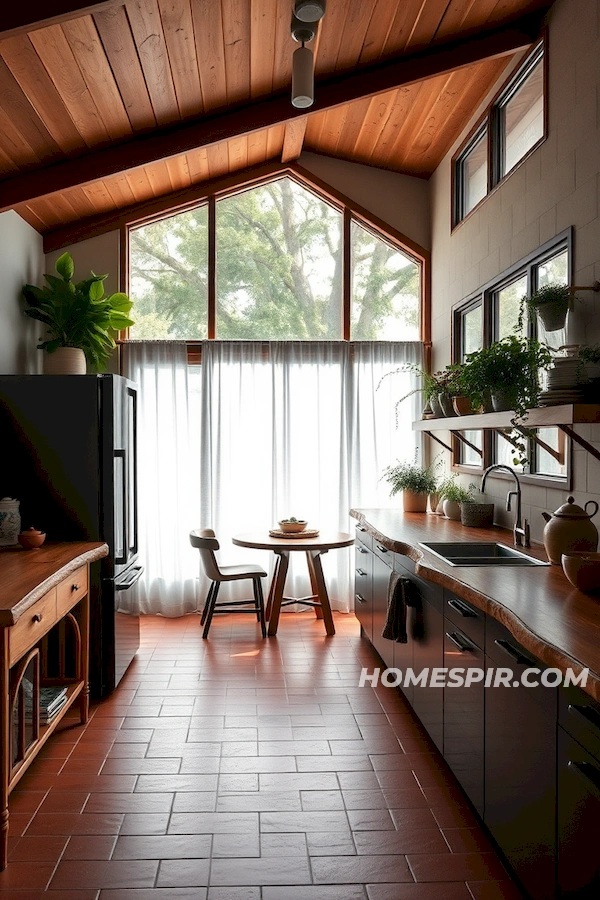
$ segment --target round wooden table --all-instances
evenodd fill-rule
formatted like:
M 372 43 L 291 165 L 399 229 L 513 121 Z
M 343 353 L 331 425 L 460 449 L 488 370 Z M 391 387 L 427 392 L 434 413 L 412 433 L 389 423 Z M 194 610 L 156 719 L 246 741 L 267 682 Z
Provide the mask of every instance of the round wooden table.
M 327 635 L 335 635 L 335 630 L 320 556 L 332 549 L 337 549 L 354 545 L 354 537 L 348 533 L 334 532 L 325 532 L 313 538 L 293 537 L 289 538 L 273 537 L 263 534 L 244 534 L 233 537 L 232 542 L 237 545 L 250 548 L 272 550 L 277 557 L 276 566 L 270 586 L 265 617 L 269 620 L 268 635 L 273 637 L 277 632 L 280 612 L 282 606 L 298 603 L 313 607 L 318 618 L 323 618 Z M 289 554 L 295 551 L 305 551 L 312 592 L 311 596 L 300 598 L 288 598 L 283 595 L 289 563 Z

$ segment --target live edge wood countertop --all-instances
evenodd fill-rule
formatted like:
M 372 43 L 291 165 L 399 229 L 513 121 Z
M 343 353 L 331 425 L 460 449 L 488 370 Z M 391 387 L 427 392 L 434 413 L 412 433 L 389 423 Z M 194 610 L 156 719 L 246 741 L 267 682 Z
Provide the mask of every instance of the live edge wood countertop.
M 546 665 L 564 670 L 570 666 L 577 674 L 587 667 L 590 671 L 585 691 L 600 702 L 600 595 L 587 595 L 573 588 L 559 566 L 537 567 L 453 567 L 418 545 L 423 541 L 499 541 L 512 547 L 512 532 L 496 527 L 485 529 L 464 527 L 459 523 L 432 514 L 408 513 L 393 509 L 353 509 L 350 513 L 383 547 L 414 560 L 416 574 L 449 589 L 504 624 L 521 644 Z M 547 560 L 544 549 L 540 544 L 522 551 L 541 560 Z
M 40 598 L 81 566 L 99 559 L 109 554 L 107 544 L 100 542 L 57 542 L 44 544 L 41 548 L 33 550 L 25 550 L 20 547 L 0 548 L 0 627 L 14 625 L 23 614 Z

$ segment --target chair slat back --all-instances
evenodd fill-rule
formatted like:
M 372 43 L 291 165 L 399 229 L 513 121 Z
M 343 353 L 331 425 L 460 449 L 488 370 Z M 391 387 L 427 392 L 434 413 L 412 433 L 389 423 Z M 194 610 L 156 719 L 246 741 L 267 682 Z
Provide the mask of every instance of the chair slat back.
M 204 528 L 190 532 L 190 541 L 191 545 L 199 550 L 201 561 L 207 577 L 213 581 L 220 581 L 222 577 L 214 552 L 219 549 L 219 543 L 213 530 L 209 528 Z

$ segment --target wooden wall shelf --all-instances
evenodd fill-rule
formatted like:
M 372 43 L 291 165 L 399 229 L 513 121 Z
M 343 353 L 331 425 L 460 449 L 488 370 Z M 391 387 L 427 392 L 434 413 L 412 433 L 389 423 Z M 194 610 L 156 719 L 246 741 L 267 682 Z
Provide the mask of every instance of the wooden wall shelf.
M 522 423 L 523 428 L 557 427 L 597 459 L 600 460 L 600 451 L 582 437 L 573 429 L 572 425 L 600 423 L 600 404 L 567 404 L 530 409 Z M 467 430 L 495 430 L 513 427 L 510 419 L 515 415 L 512 411 L 506 411 L 436 419 L 427 419 L 413 422 L 413 430 L 423 432 L 450 451 L 450 447 L 432 433 L 436 431 L 449 431 L 454 434 Z

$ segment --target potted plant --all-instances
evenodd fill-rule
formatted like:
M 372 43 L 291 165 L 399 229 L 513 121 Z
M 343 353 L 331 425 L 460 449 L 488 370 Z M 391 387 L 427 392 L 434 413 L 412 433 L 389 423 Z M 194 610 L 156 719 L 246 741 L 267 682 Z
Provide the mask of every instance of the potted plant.
M 73 282 L 74 266 L 72 257 L 66 252 L 60 256 L 55 265 L 57 275 L 43 275 L 47 283 L 43 288 L 25 284 L 23 292 L 28 307 L 25 311 L 28 316 L 41 322 L 46 326 L 47 337 L 38 344 L 38 348 L 46 351 L 44 370 L 46 374 L 85 374 L 87 362 L 95 371 L 103 371 L 116 344 L 114 338 L 119 331 L 134 324 L 128 315 L 133 303 L 125 293 L 117 293 L 105 298 L 103 282 L 108 275 L 96 275 L 92 272 L 90 277 L 77 283 Z
M 391 485 L 390 496 L 394 496 L 402 491 L 403 509 L 407 512 L 426 512 L 428 496 L 436 492 L 437 480 L 433 470 L 433 466 L 421 467 L 415 463 L 399 462 L 394 466 L 388 466 L 384 471 L 382 477 Z
M 450 519 L 456 520 L 460 520 L 461 516 L 461 504 L 471 501 L 473 497 L 473 493 L 476 489 L 476 485 L 470 484 L 467 489 L 457 482 L 457 475 L 455 474 L 444 479 L 438 488 L 438 493 L 443 502 L 443 511 L 445 516 Z
M 526 307 L 532 314 L 536 314 L 542 323 L 546 332 L 553 332 L 559 330 L 565 326 L 567 315 L 572 303 L 572 296 L 571 289 L 567 284 L 555 282 L 543 286 L 534 291 L 530 297 L 526 296 L 521 299 L 521 312 L 519 318 L 519 330 L 521 330 L 524 310 Z

